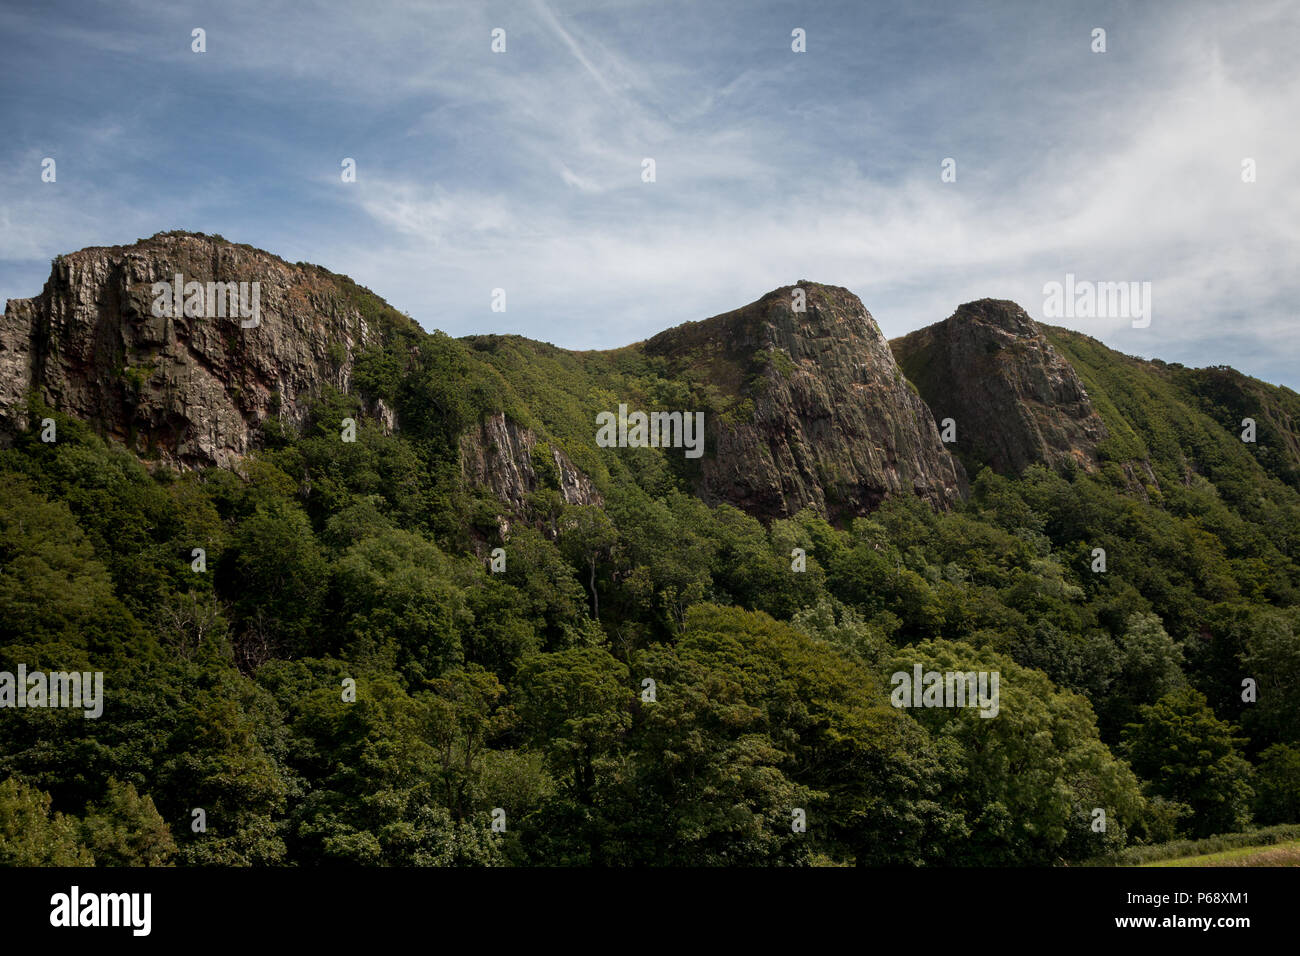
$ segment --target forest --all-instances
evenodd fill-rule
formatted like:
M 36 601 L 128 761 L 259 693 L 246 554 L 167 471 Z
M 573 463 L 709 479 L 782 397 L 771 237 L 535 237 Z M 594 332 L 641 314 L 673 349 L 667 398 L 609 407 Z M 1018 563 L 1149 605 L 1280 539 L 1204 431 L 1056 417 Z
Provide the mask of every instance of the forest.
M 30 427 L 0 454 L 0 670 L 103 672 L 103 718 L 52 707 L 5 711 L 0 722 L 0 862 L 8 865 L 927 866 L 1079 864 L 1133 847 L 1300 821 L 1300 479 L 1274 423 L 1297 397 L 1223 370 L 1192 370 L 1129 359 L 1077 334 L 1048 330 L 1083 378 L 1111 430 L 1096 472 L 1033 465 L 1017 476 L 972 469 L 969 498 L 951 510 L 897 494 L 869 513 L 833 524 L 811 509 L 768 521 L 691 493 L 694 467 L 678 450 L 601 448 L 593 441 L 595 413 L 613 407 L 705 409 L 709 416 L 747 413 L 704 372 L 639 352 L 569 353 L 516 337 L 427 335 L 392 319 L 388 342 L 357 357 L 349 390 L 325 389 L 301 429 L 268 421 L 259 451 L 234 468 L 168 469 L 31 397 Z M 494 412 L 538 429 L 538 484 L 521 511 L 463 480 L 460 436 Z M 915 668 L 1000 674 L 1000 712 L 891 706 L 890 676 Z M 600 504 L 566 504 L 548 446 L 557 442 L 600 490 Z M 1231 429 L 1245 408 L 1261 417 L 1259 448 L 1247 448 Z M 402 427 L 388 431 L 367 412 L 378 399 L 395 408 Z

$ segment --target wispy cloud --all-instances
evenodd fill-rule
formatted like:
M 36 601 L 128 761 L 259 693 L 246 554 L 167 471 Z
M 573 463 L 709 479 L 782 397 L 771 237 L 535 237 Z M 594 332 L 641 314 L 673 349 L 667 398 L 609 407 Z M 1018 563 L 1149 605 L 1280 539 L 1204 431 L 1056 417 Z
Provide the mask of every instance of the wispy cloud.
M 33 294 L 32 277 L 55 253 L 84 244 L 134 240 L 144 227 L 205 229 L 351 274 L 421 320 L 450 332 L 513 331 L 577 348 L 621 346 L 679 322 L 726 310 L 803 276 L 858 291 L 889 335 L 945 318 L 959 302 L 986 295 L 1014 298 L 1040 316 L 1044 283 L 1064 276 L 1153 282 L 1154 320 L 1146 330 L 1117 321 L 1074 321 L 1075 326 L 1124 350 L 1197 364 L 1229 362 L 1261 377 L 1300 386 L 1293 359 L 1300 350 L 1300 281 L 1291 265 L 1300 231 L 1300 137 L 1292 120 L 1300 89 L 1291 59 L 1300 42 L 1300 15 L 1290 3 L 1256 3 L 1226 11 L 1206 2 L 1046 10 L 1038 5 L 818 5 L 563 2 L 471 5 L 413 2 L 372 9 L 234 1 L 209 19 L 209 55 L 189 53 L 190 11 L 138 1 L 96 24 L 60 11 L 3 15 L 19 52 L 0 66 L 6 88 L 27 88 L 36 62 L 46 67 L 43 95 L 5 101 L 0 221 L 0 293 Z M 42 191 L 32 164 L 56 147 L 61 153 L 59 190 Z M 339 181 L 341 157 L 357 158 L 358 182 Z M 1108 29 L 1108 52 L 1089 51 L 1090 29 Z M 790 51 L 792 27 L 808 29 L 808 53 Z M 508 30 L 508 53 L 490 52 L 492 28 Z M 507 287 L 509 312 L 491 313 L 489 295 Z M 942 158 L 957 159 L 957 182 L 940 182 Z M 1240 181 L 1244 157 L 1257 161 L 1258 181 Z M 656 160 L 656 182 L 641 181 L 643 158 Z

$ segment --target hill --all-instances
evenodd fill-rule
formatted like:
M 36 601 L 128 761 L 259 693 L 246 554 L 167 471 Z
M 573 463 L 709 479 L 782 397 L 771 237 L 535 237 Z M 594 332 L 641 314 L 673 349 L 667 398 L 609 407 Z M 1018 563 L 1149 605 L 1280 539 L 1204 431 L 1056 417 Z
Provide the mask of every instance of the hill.
M 170 233 L 59 257 L 40 296 L 9 301 L 0 330 L 0 864 L 247 865 L 1052 865 L 1300 820 L 1300 492 L 1297 488 L 1297 395 L 1225 369 L 1195 370 L 1124 356 L 1081 334 L 1037 324 L 1017 304 L 984 299 L 891 344 L 852 292 L 804 280 L 744 306 L 609 352 L 572 352 L 516 336 L 431 334 L 346 277 L 206 235 Z M 918 674 L 969 675 L 986 699 L 909 692 Z M 651 416 L 704 413 L 703 454 L 687 455 L 685 421 Z M 66 700 L 73 672 L 103 690 L 97 700 Z

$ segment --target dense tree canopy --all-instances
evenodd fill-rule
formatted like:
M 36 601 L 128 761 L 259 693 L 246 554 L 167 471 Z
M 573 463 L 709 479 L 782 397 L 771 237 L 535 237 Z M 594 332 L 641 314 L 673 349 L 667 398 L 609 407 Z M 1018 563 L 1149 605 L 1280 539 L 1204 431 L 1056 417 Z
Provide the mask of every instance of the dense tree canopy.
M 657 453 L 601 456 L 574 426 L 614 396 L 583 372 L 584 357 L 561 360 L 534 342 L 429 338 L 362 355 L 354 371 L 356 395 L 326 394 L 301 431 L 268 423 L 265 447 L 235 471 L 154 469 L 61 416 L 57 444 L 26 433 L 0 455 L 0 669 L 103 671 L 106 690 L 102 720 L 55 708 L 7 709 L 0 720 L 0 863 L 198 864 L 1046 864 L 1082 860 L 1129 844 L 1300 820 L 1300 493 L 1286 461 L 1252 462 L 1197 423 L 1177 426 L 1133 403 L 1098 472 L 976 474 L 968 503 L 944 513 L 904 494 L 838 528 L 811 510 L 764 523 L 728 505 L 709 506 L 690 493 L 691 463 Z M 520 514 L 462 480 L 459 438 L 489 411 L 538 427 L 537 485 Z M 963 707 L 894 706 L 892 679 L 921 672 L 998 674 L 998 716 Z M 655 360 L 614 355 L 602 381 L 680 407 L 710 401 L 709 382 L 668 377 Z M 602 500 L 573 506 L 559 491 L 553 446 L 591 475 Z M 403 429 L 390 435 L 360 413 L 362 397 L 396 406 Z M 1077 342 L 1073 359 L 1092 384 L 1110 373 Z M 1207 417 L 1236 395 L 1196 379 Z M 1144 454 L 1161 481 L 1141 485 L 1121 463 Z M 339 420 L 359 415 L 356 442 L 339 441 Z

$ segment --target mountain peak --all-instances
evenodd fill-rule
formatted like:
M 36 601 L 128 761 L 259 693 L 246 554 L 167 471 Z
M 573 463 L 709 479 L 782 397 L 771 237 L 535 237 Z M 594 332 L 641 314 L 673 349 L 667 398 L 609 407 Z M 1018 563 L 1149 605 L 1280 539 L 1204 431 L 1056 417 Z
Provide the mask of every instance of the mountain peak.
M 153 256 L 185 254 L 193 255 L 201 251 L 211 252 L 218 249 L 240 250 L 246 253 L 289 265 L 278 256 L 250 245 L 233 242 L 220 235 L 186 230 L 169 230 L 158 232 L 149 237 L 139 238 L 133 243 L 105 246 L 91 246 L 55 257 L 55 262 L 76 262 L 111 256 L 119 257 L 137 255 Z
M 944 448 L 926 404 L 905 379 L 875 321 L 856 295 L 844 288 L 805 281 L 773 290 L 742 308 L 667 330 L 642 345 L 647 354 L 668 358 L 716 388 L 733 394 L 742 413 L 715 418 L 710 437 L 715 452 L 702 462 L 701 495 L 707 500 L 725 500 L 764 517 L 785 517 L 809 505 L 835 519 L 866 513 L 891 493 L 914 492 L 940 508 L 956 501 L 966 490 L 965 474 Z
M 983 299 L 963 304 L 948 319 L 891 341 L 890 345 L 899 363 L 939 419 L 951 418 L 956 425 L 957 440 L 950 446 L 972 474 L 986 465 L 1003 474 L 1017 474 L 1030 464 L 1075 465 L 1091 472 L 1098 467 L 1096 446 L 1108 434 L 1080 379 L 1067 360 L 1059 354 L 1023 308 L 1009 300 Z
M 801 280 L 795 284 L 776 288 L 745 306 L 701 320 L 688 322 L 661 332 L 645 342 L 644 347 L 651 354 L 668 355 L 705 347 L 723 350 L 743 362 L 756 350 L 773 348 L 786 350 L 796 361 L 808 339 L 836 339 L 873 341 L 881 337 L 878 325 L 857 296 L 845 288 Z
M 979 323 L 997 328 L 1014 335 L 1035 336 L 1039 334 L 1038 327 L 1023 308 L 1013 301 L 989 298 L 985 298 L 962 304 L 954 313 L 949 321 Z
M 54 258 L 49 279 L 38 297 L 8 300 L 0 327 L 0 434 L 27 428 L 24 397 L 32 390 L 47 404 L 88 422 L 140 452 L 180 466 L 231 465 L 259 442 L 262 424 L 272 417 L 291 425 L 305 420 L 305 399 L 329 386 L 347 390 L 356 353 L 412 322 L 365 289 L 320 267 L 290 263 L 269 253 L 216 236 L 177 231 L 160 233 L 130 245 L 91 247 Z M 392 411 L 377 406 L 372 411 L 391 426 Z

